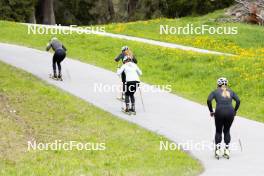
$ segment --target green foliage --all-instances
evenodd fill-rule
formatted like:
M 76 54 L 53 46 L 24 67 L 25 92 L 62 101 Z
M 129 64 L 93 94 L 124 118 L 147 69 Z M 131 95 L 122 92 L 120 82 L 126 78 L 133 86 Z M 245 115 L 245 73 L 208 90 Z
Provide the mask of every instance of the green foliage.
M 2 20 L 17 21 L 22 22 L 26 22 L 31 18 L 33 11 L 34 13 L 34 8 L 35 0 L 1 0 L 0 3 L 0 15 L 1 13 L 0 19 Z
M 190 15 L 205 14 L 219 8 L 224 8 L 233 3 L 233 0 L 191 0 L 193 1 L 185 0 L 139 0 L 135 1 L 123 0 L 96 0 L 98 1 L 90 0 L 56 0 L 54 2 L 56 22 L 59 24 L 69 25 L 70 24 L 84 25 L 95 24 L 100 24 L 119 21 L 130 21 L 150 19 L 161 17 L 178 17 Z M 5 20 L 28 22 L 30 18 L 34 16 L 34 7 L 36 12 L 36 18 L 38 23 L 42 23 L 41 11 L 43 10 L 40 4 L 41 0 L 0 0 L 0 12 L 1 16 L 0 19 Z M 131 10 L 133 11 L 128 13 L 128 7 L 132 1 L 134 6 Z M 109 2 L 113 3 L 114 10 L 114 14 L 111 13 Z
M 169 7 L 167 12 L 165 12 L 167 17 L 179 17 L 196 14 L 205 14 L 212 11 L 230 6 L 233 2 L 233 0 L 191 0 L 193 1 L 187 0 L 167 0 L 168 6 Z

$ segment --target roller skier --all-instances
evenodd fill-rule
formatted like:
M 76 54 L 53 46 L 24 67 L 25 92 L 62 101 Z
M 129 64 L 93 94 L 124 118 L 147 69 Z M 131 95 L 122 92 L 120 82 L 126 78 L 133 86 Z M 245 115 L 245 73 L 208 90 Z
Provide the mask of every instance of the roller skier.
M 133 63 L 137 64 L 137 60 L 135 56 L 134 56 L 132 52 L 128 47 L 129 46 L 123 46 L 121 49 L 121 53 L 114 59 L 118 64 L 118 69 L 119 67 L 119 62 L 121 61 L 123 65 L 124 63 L 124 59 L 127 55 L 129 58 Z M 126 76 L 124 72 L 122 73 L 121 73 L 122 89 L 122 94 L 120 98 L 117 99 L 120 99 L 122 101 L 126 100 L 125 99 L 125 90 Z
M 240 101 L 238 96 L 229 88 L 228 87 L 228 80 L 225 78 L 220 78 L 217 80 L 217 84 L 218 88 L 210 93 L 207 102 L 211 117 L 215 117 L 215 124 L 216 128 L 215 139 L 215 156 L 218 160 L 221 156 L 221 152 L 222 132 L 224 135 L 224 141 L 225 145 L 224 152 L 223 156 L 228 159 L 229 159 L 230 155 L 229 145 L 231 140 L 230 129 L 232 125 L 234 119 L 238 110 L 240 105 Z M 215 113 L 212 106 L 212 100 L 216 100 L 216 106 Z M 235 108 L 232 105 L 232 100 L 235 100 L 236 103 Z
M 56 80 L 61 80 L 62 82 L 62 75 L 61 70 L 62 70 L 61 66 L 61 62 L 65 59 L 66 55 L 66 53 L 67 49 L 65 47 L 57 38 L 53 37 L 47 45 L 46 50 L 47 51 L 48 51 L 52 48 L 54 52 L 52 63 L 53 71 L 53 75 L 51 75 L 51 79 L 52 78 Z M 58 68 L 58 73 L 57 75 L 56 65 Z
M 124 112 L 130 115 L 136 115 L 135 103 L 135 99 L 134 95 L 138 88 L 140 84 L 140 81 L 139 76 L 143 75 L 142 74 L 141 70 L 138 67 L 129 56 L 125 56 L 123 59 L 123 63 L 124 63 L 121 68 L 120 67 L 117 71 L 118 76 L 122 75 L 120 74 L 125 74 L 125 86 L 124 90 L 125 98 L 125 109 L 123 109 Z

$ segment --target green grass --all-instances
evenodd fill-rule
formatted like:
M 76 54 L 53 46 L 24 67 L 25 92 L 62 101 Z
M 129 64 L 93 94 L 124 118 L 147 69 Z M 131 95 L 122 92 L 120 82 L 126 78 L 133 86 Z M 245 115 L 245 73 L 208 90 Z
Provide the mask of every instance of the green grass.
M 224 76 L 229 79 L 231 88 L 239 95 L 242 101 L 239 114 L 248 118 L 264 122 L 264 101 L 263 103 L 264 94 L 262 90 L 264 89 L 264 81 L 262 78 L 264 74 L 264 61 L 263 57 L 247 57 L 243 56 L 231 57 L 207 55 L 197 53 L 164 48 L 131 41 L 122 40 L 93 35 L 75 35 L 57 36 L 62 40 L 69 50 L 68 56 L 78 59 L 82 61 L 114 71 L 116 70 L 116 63 L 112 61 L 116 55 L 119 54 L 121 46 L 127 45 L 133 50 L 139 61 L 139 65 L 143 71 L 143 75 L 142 80 L 148 83 L 159 85 L 172 85 L 173 92 L 179 95 L 201 103 L 205 105 L 208 94 L 216 87 L 216 78 Z M 44 50 L 45 46 L 51 36 L 45 35 L 27 35 L 27 27 L 18 24 L 6 22 L 0 22 L 1 31 L 0 32 L 0 41 L 28 46 Z
M 106 25 L 106 31 L 109 32 L 129 35 L 152 39 L 156 40 L 169 42 L 202 48 L 225 52 L 239 54 L 262 54 L 264 57 L 264 50 L 260 50 L 264 48 L 264 28 L 256 25 L 243 24 L 239 23 L 226 23 L 214 22 L 214 20 L 220 18 L 224 17 L 224 10 L 220 10 L 203 16 L 195 17 L 187 17 L 176 19 L 168 19 L 164 18 L 146 21 L 141 21 L 126 23 L 121 23 Z M 160 35 L 160 25 L 165 25 L 181 27 L 184 27 L 188 24 L 193 24 L 194 26 L 209 25 L 213 27 L 218 27 L 222 26 L 229 27 L 238 27 L 238 35 L 212 35 L 208 34 L 202 35 L 195 34 L 191 35 L 186 35 L 182 34 L 178 35 L 173 34 L 165 35 Z M 244 53 L 249 51 L 251 53 Z M 255 50 L 259 49 L 259 51 Z
M 50 176 L 96 175 L 100 176 L 105 175 L 152 175 L 196 175 L 202 171 L 202 167 L 199 162 L 193 159 L 185 153 L 180 151 L 159 151 L 159 144 L 160 140 L 166 141 L 166 139 L 153 133 L 143 129 L 135 125 L 119 119 L 83 101 L 41 81 L 29 74 L 0 62 L 0 138 L 1 142 L 0 147 L 0 175 L 10 176 L 27 175 Z M 85 143 L 89 142 L 100 143 L 105 143 L 106 147 L 106 151 L 66 151 L 62 150 L 56 151 L 37 151 L 27 151 L 27 141 L 34 139 L 39 143 L 48 143 L 56 140 L 60 140 L 65 142 L 74 141 Z

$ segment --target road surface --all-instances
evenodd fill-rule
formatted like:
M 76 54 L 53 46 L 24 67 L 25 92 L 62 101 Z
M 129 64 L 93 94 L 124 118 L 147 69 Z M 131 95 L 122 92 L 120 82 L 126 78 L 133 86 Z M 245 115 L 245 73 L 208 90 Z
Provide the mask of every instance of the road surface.
M 170 93 L 162 92 L 144 92 L 143 95 L 146 111 L 145 113 L 140 102 L 139 94 L 137 94 L 137 116 L 131 118 L 120 111 L 121 103 L 116 100 L 117 92 L 105 92 L 95 91 L 95 85 L 103 84 L 108 86 L 115 85 L 119 85 L 119 78 L 113 72 L 71 59 L 67 58 L 63 63 L 63 69 L 64 81 L 60 83 L 49 78 L 48 74 L 51 73 L 51 53 L 41 51 L 24 47 L 0 43 L 0 60 L 4 62 L 24 70 L 47 82 L 64 90 L 92 104 L 119 117 L 162 135 L 179 144 L 193 144 L 191 147 L 195 145 L 212 142 L 214 130 L 213 119 L 209 117 L 209 113 L 207 107 L 191 101 L 182 98 Z M 213 152 L 208 149 L 193 148 L 188 150 L 189 153 L 200 160 L 205 168 L 205 172 L 201 175 L 210 176 L 232 176 L 236 175 L 243 176 L 262 176 L 264 173 L 264 152 L 263 148 L 264 144 L 264 124 L 243 118 L 237 117 L 231 130 L 232 136 L 232 143 L 235 147 L 231 152 L 231 160 L 222 159 L 218 161 L 213 157 Z M 238 139 L 242 139 L 243 151 L 239 148 Z M 151 85 L 144 84 L 145 88 Z

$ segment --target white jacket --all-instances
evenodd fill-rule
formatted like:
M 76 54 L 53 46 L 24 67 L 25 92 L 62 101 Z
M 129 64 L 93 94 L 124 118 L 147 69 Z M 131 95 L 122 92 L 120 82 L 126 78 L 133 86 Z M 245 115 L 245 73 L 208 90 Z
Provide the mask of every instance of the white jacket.
M 126 77 L 126 82 L 135 81 L 140 81 L 139 76 L 143 75 L 142 74 L 141 70 L 139 68 L 136 64 L 132 62 L 129 62 L 125 64 L 119 69 L 117 71 L 118 76 L 120 76 L 124 70 Z

